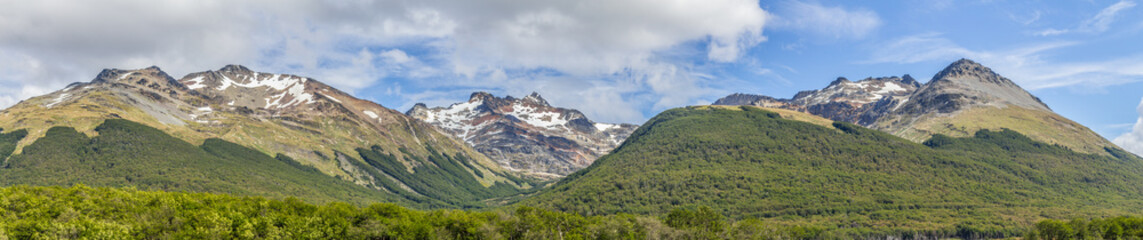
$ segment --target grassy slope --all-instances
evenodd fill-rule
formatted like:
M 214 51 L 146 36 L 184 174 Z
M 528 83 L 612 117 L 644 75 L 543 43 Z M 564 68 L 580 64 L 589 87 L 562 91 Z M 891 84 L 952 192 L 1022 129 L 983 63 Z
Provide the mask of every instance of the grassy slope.
M 26 148 L 24 153 L 12 156 L 6 167 L 0 170 L 0 185 L 65 185 L 82 184 L 115 187 L 131 186 L 146 189 L 173 191 L 213 192 L 262 196 L 278 198 L 295 197 L 314 202 L 346 201 L 361 204 L 382 201 L 409 203 L 394 195 L 364 188 L 332 177 L 283 157 L 274 158 L 252 149 L 217 139 L 205 139 L 203 146 L 196 146 L 168 135 L 156 129 L 125 120 L 109 120 L 94 129 L 100 134 L 92 139 L 66 126 L 49 129 L 44 136 Z
M 619 148 L 586 169 L 569 176 L 553 187 L 521 203 L 591 215 L 616 213 L 663 214 L 680 206 L 699 205 L 708 206 L 735 218 L 757 217 L 782 224 L 805 225 L 857 235 L 919 233 L 955 236 L 958 232 L 996 236 L 1020 234 L 1024 227 L 1043 217 L 1103 216 L 1138 212 L 1143 203 L 1138 199 L 1143 191 L 1143 163 L 1131 154 L 1120 154 L 1121 158 L 1075 153 L 1060 147 L 1035 142 L 1012 131 L 984 132 L 977 138 L 956 139 L 940 136 L 940 143 L 929 147 L 881 132 L 837 122 L 832 129 L 805 122 L 786 119 L 779 114 L 750 107 L 738 111 L 721 108 L 694 107 L 667 111 L 652 119 L 638 130 Z
M 425 189 L 440 188 L 466 191 L 453 194 L 484 197 L 492 199 L 516 195 L 535 184 L 529 180 L 521 180 L 474 150 L 433 130 L 426 125 L 409 122 L 391 121 L 383 126 L 389 128 L 380 131 L 372 126 L 345 119 L 324 117 L 315 118 L 306 124 L 289 127 L 282 119 L 257 119 L 231 112 L 214 112 L 219 122 L 210 124 L 187 122 L 183 125 L 163 123 L 150 113 L 139 108 L 148 104 L 146 98 L 128 97 L 136 92 L 96 87 L 88 89 L 72 89 L 66 101 L 49 108 L 43 106 L 55 100 L 50 95 L 32 98 L 0 112 L 0 127 L 10 130 L 27 131 L 27 136 L 15 144 L 15 153 L 19 154 L 54 127 L 61 126 L 74 128 L 87 138 L 101 135 L 95 128 L 107 119 L 126 119 L 153 128 L 194 145 L 202 145 L 207 139 L 216 138 L 240 144 L 271 156 L 283 154 L 304 165 L 316 168 L 322 173 L 367 187 L 377 187 L 374 191 L 397 193 L 404 196 L 415 196 L 424 189 L 395 189 L 378 187 L 391 178 L 362 175 L 352 176 L 341 168 L 350 165 L 356 169 L 371 168 L 357 149 L 379 148 L 386 155 L 394 155 L 393 159 L 403 166 L 404 173 L 389 173 L 389 175 L 415 174 L 419 168 L 432 169 L 440 168 L 434 163 L 423 164 L 423 160 L 440 159 L 444 157 L 465 160 L 460 174 L 423 176 L 445 178 L 451 181 L 455 178 L 463 179 L 462 188 L 451 186 L 424 186 Z M 441 202 L 443 194 L 434 199 L 419 198 L 419 202 L 433 206 L 446 205 L 461 207 L 479 207 L 473 204 L 485 199 L 470 199 Z M 337 154 L 345 155 L 349 162 L 338 161 Z M 145 101 L 129 105 L 124 101 Z M 446 183 L 441 179 L 433 179 L 434 183 Z M 414 183 L 395 183 L 389 185 L 410 185 Z M 506 191 L 506 186 L 517 190 Z M 6 146 L 0 142 L 0 151 Z M 223 106 L 211 106 L 219 110 Z M 381 172 L 379 168 L 370 172 Z
M 484 200 L 522 194 L 514 185 L 531 184 L 525 180 L 506 174 L 496 176 L 512 181 L 512 185 L 498 182 L 486 188 L 478 179 L 487 177 L 469 170 L 477 168 L 472 160 L 463 155 L 438 152 L 429 145 L 427 158 L 413 157 L 403 160 L 379 146 L 356 149 L 343 155 L 348 163 L 374 176 L 386 176 L 368 179 L 368 184 L 361 186 L 323 174 L 320 170 L 280 154 L 273 158 L 259 151 L 219 139 L 206 139 L 200 148 L 169 135 L 159 130 L 126 120 L 112 119 L 95 128 L 98 136 L 91 138 L 68 127 L 52 127 L 44 136 L 25 148 L 25 153 L 12 156 L 6 169 L 0 169 L 0 185 L 28 184 L 37 185 L 59 185 L 86 184 L 96 186 L 134 186 L 148 189 L 211 192 L 278 197 L 293 196 L 316 202 L 343 201 L 356 203 L 383 202 L 397 202 L 407 206 L 422 208 L 452 207 L 467 208 L 481 208 L 486 206 Z M 19 132 L 0 136 L 0 150 L 9 142 L 18 141 Z M 405 167 L 405 162 L 415 162 L 416 166 L 411 170 Z M 409 154 L 404 148 L 394 151 Z
M 995 130 L 1007 128 L 1028 136 L 1037 141 L 1061 145 L 1083 153 L 1106 154 L 1104 147 L 1119 148 L 1082 125 L 1051 112 L 1033 110 L 1012 106 L 1002 108 L 983 106 L 963 110 L 951 116 L 943 116 L 933 115 L 915 118 L 922 120 L 902 127 L 891 127 L 893 121 L 908 121 L 912 119 L 886 119 L 876 124 L 876 128 L 884 129 L 895 135 L 914 141 L 919 142 L 929 139 L 933 134 L 940 134 L 957 137 L 967 137 L 982 129 Z

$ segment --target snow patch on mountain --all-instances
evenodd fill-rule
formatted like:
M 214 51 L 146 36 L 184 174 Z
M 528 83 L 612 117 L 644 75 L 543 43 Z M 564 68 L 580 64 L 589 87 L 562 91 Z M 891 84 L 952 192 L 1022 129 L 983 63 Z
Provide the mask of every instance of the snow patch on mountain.
M 135 73 L 136 72 L 126 72 L 128 73 L 120 74 L 116 80 L 121 80 L 126 78 Z
M 222 76 L 221 85 L 216 89 L 219 91 L 224 91 L 230 87 L 234 82 L 228 77 L 224 75 Z
M 200 75 L 201 76 L 199 76 L 187 81 L 188 84 L 184 84 L 190 89 L 199 89 L 207 86 L 203 84 L 203 82 L 205 77 Z
M 617 128 L 621 127 L 620 126 L 616 124 L 600 123 L 594 123 L 594 127 L 600 131 L 605 131 Z
M 512 112 L 508 112 L 507 114 L 515 117 L 533 126 L 541 127 L 551 129 L 555 127 L 563 126 L 569 122 L 563 118 L 562 114 L 555 112 L 541 112 L 536 109 L 537 108 L 518 103 L 517 103 L 512 106 Z
M 60 103 L 61 103 L 67 99 L 70 95 L 69 93 L 63 93 L 53 99 L 51 103 L 44 105 L 46 106 L 44 107 L 51 108 Z

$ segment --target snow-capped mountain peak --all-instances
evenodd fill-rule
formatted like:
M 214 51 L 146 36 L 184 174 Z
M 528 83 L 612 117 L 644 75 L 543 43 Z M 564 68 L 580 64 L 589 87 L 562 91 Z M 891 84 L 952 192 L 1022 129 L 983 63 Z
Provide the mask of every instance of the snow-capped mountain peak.
M 818 105 L 833 102 L 840 102 L 850 104 L 856 107 L 879 101 L 885 97 L 903 97 L 913 92 L 921 86 L 910 76 L 906 75 L 903 77 L 895 77 L 867 78 L 856 82 L 850 81 L 844 77 L 840 77 L 824 89 L 799 92 L 792 100 L 794 103 L 805 106 Z
M 255 72 L 241 65 L 228 65 L 218 70 L 191 74 L 184 78 L 182 83 L 191 89 L 207 95 L 231 98 L 228 105 L 241 106 L 250 108 L 281 109 L 311 104 L 318 100 L 315 89 L 328 89 L 329 87 L 322 84 L 311 85 L 312 79 L 288 74 L 276 74 Z
M 508 167 L 537 173 L 563 175 L 585 167 L 602 155 L 614 148 L 638 126 L 627 124 L 616 124 L 596 123 L 588 119 L 580 111 L 551 106 L 540 94 L 534 92 L 523 98 L 505 97 L 501 98 L 485 92 L 476 92 L 471 95 L 468 101 L 452 104 L 447 107 L 429 108 L 423 104 L 417 104 L 405 114 L 439 127 L 445 132 L 455 136 Z

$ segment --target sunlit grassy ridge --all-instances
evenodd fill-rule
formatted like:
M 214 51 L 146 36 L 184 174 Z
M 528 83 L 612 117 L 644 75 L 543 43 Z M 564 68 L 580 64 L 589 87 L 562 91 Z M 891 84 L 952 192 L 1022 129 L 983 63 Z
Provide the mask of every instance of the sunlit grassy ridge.
M 1010 106 L 1003 108 L 987 106 L 966 109 L 950 116 L 940 116 L 935 113 L 927 117 L 917 117 L 923 121 L 914 123 L 908 128 L 900 129 L 890 133 L 916 142 L 920 142 L 928 139 L 933 135 L 938 134 L 957 137 L 968 137 L 983 129 L 996 131 L 1006 128 L 1016 131 L 1037 141 L 1064 146 L 1081 153 L 1090 153 L 1106 155 L 1105 147 L 1119 148 L 1084 126 L 1054 113 L 1045 111 L 1027 109 L 1015 106 Z M 886 127 L 896 121 L 913 121 L 913 119 L 885 119 L 875 125 L 879 127 Z
M 787 118 L 775 112 L 749 107 L 734 110 L 706 107 L 690 107 L 663 112 L 643 125 L 623 145 L 588 168 L 571 175 L 549 189 L 522 202 L 550 209 L 593 215 L 621 213 L 646 214 L 664 214 L 679 206 L 707 206 L 734 218 L 761 218 L 786 224 L 812 226 L 857 236 L 921 234 L 943 236 L 1015 236 L 1036 221 L 1045 217 L 1104 216 L 1140 212 L 1143 206 L 1143 162 L 1133 155 L 1115 151 L 1103 155 L 1075 153 L 1063 147 L 1037 142 L 1013 131 L 980 131 L 970 138 L 952 138 L 940 135 L 923 145 L 884 133 L 841 122 L 834 123 L 832 128 Z

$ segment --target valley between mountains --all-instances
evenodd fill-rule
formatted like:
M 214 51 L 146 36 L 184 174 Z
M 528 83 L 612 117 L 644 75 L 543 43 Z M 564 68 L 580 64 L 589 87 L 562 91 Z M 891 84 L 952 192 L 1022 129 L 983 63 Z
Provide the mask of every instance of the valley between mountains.
M 978 63 L 962 58 L 923 82 L 909 75 L 851 80 L 841 77 L 822 89 L 803 91 L 788 99 L 737 92 L 708 105 L 668 109 L 644 123 L 609 123 L 593 121 L 580 111 L 553 105 L 536 92 L 520 98 L 475 92 L 466 101 L 443 106 L 419 104 L 403 112 L 364 100 L 308 77 L 256 71 L 237 64 L 175 78 L 157 67 L 132 70 L 110 69 L 54 92 L 24 100 L 0 113 L 0 220 L 0 233 L 33 233 L 26 238 L 109 235 L 154 236 L 158 238 L 543 238 L 727 239 L 928 238 L 1004 238 L 1046 233 L 1045 220 L 1102 218 L 1143 214 L 1143 158 L 1127 152 L 1082 125 L 1065 118 L 1011 80 Z M 111 206 L 125 207 L 139 217 L 106 209 Z

